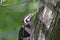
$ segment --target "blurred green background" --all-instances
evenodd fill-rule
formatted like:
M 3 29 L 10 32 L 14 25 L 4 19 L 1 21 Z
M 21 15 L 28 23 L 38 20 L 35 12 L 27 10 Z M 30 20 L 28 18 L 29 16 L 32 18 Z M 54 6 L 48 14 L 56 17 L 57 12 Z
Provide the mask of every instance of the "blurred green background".
M 37 1 L 38 0 L 2 0 L 2 3 L 0 7 L 0 40 L 18 40 L 18 33 L 21 26 L 22 25 L 20 21 L 21 21 L 22 17 L 23 19 L 25 15 L 31 13 L 36 12 L 38 8 Z

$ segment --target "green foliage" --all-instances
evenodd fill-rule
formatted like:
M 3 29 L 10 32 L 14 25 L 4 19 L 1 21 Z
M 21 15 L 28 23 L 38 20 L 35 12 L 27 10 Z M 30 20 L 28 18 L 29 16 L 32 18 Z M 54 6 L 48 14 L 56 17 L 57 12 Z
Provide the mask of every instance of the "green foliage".
M 38 0 L 33 0 L 33 2 L 36 2 Z
M 36 9 L 31 9 L 29 8 L 29 4 L 33 2 L 32 0 L 2 0 L 2 6 L 0 8 L 0 40 L 2 40 L 2 38 L 6 39 L 7 40 L 17 40 L 18 36 L 17 38 L 18 34 L 18 31 L 21 26 L 22 25 L 20 21 L 21 21 L 22 17 L 23 19 L 26 14 L 35 12 L 37 9 L 35 8 Z M 11 33 L 11 34 L 10 35 L 10 33 Z M 4 35 L 4 36 L 3 37 L 3 35 Z M 11 36 L 12 35 L 14 36 Z

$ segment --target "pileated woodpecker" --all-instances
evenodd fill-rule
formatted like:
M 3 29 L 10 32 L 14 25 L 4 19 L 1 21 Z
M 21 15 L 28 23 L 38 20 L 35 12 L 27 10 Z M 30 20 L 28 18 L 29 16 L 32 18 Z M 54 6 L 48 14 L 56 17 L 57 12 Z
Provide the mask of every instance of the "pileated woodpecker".
M 30 14 L 25 17 L 22 21 L 24 24 L 19 31 L 19 36 L 18 40 L 30 40 L 30 36 L 32 31 L 31 29 L 33 28 L 33 23 L 31 21 L 32 16 L 37 13 L 32 13 L 34 14 Z

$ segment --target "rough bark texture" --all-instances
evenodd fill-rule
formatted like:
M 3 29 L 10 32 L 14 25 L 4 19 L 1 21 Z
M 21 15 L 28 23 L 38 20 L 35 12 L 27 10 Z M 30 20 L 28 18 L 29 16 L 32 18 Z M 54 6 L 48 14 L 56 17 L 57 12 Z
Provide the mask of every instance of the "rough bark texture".
M 51 21 L 50 26 L 48 30 L 47 29 L 45 24 L 46 22 L 44 23 L 42 22 L 46 20 L 40 20 L 39 18 L 41 17 L 41 13 L 43 10 L 44 7 L 40 9 L 36 18 L 34 25 L 35 25 L 34 30 L 34 40 L 60 40 L 60 13 L 57 12 L 54 8 L 55 7 L 52 8 L 50 4 L 49 6 L 47 3 L 48 8 L 51 10 L 52 10 L 52 16 L 54 13 L 54 17 Z M 43 14 L 44 13 L 42 13 L 42 14 Z M 39 15 L 40 15 L 40 16 L 39 17 Z

